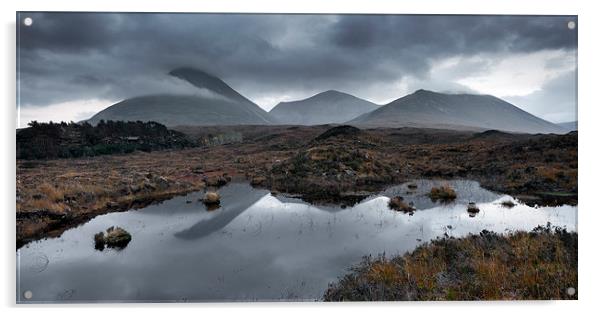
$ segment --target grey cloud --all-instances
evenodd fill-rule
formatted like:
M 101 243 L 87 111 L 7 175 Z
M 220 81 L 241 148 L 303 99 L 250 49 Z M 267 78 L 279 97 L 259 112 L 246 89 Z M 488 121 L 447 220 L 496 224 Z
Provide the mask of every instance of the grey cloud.
M 357 15 L 270 15 L 202 14 L 31 13 L 23 12 L 18 17 L 32 16 L 34 23 L 31 27 L 19 26 L 21 101 L 24 106 L 39 105 L 85 98 L 99 98 L 116 100 L 143 94 L 186 90 L 185 84 L 167 77 L 167 71 L 180 66 L 194 66 L 215 74 L 252 99 L 281 94 L 310 94 L 329 89 L 337 89 L 368 98 L 379 99 L 393 96 L 393 82 L 405 77 L 427 82 L 432 76 L 429 72 L 434 60 L 457 55 L 476 55 L 486 53 L 509 54 L 547 49 L 576 50 L 576 32 L 568 30 L 566 23 L 577 18 L 568 16 L 541 17 L 527 16 L 445 16 Z M 379 95 L 378 86 L 387 87 L 388 95 Z
M 508 98 L 509 101 L 524 108 L 529 109 L 531 113 L 550 121 L 558 123 L 563 122 L 577 121 L 577 93 L 577 76 L 576 71 L 571 71 L 551 80 L 539 90 L 526 96 L 520 97 L 512 97 Z

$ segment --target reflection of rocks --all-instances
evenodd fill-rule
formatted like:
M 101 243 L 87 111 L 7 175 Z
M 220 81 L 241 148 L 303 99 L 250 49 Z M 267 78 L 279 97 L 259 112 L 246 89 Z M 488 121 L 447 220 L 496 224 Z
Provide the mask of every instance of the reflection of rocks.
M 441 206 L 441 201 L 431 199 L 429 195 L 431 188 L 448 184 L 453 187 L 457 194 L 457 198 L 452 203 L 460 203 L 465 207 L 469 202 L 482 203 L 489 203 L 499 199 L 501 195 L 487 190 L 481 187 L 478 182 L 467 180 L 429 180 L 419 179 L 403 184 L 390 187 L 383 191 L 381 194 L 390 198 L 397 196 L 401 196 L 407 201 L 412 201 L 416 210 L 423 210 Z M 418 188 L 408 191 L 409 184 L 416 184 Z
M 105 248 L 104 233 L 102 232 L 100 232 L 94 235 L 95 249 L 99 250 L 103 250 Z
M 123 249 L 128 245 L 131 240 L 131 236 L 125 229 L 118 227 L 114 227 L 112 226 L 106 230 L 106 234 L 102 232 L 100 232 L 94 235 L 95 249 L 99 250 L 103 250 L 105 247 Z
M 477 206 L 475 202 L 469 202 L 469 203 L 467 207 L 467 211 L 472 215 L 477 213 L 481 211 L 480 210 Z
M 268 193 L 269 191 L 253 189 L 249 184 L 236 183 L 232 183 L 220 189 L 221 206 L 213 204 L 221 210 L 214 213 L 212 217 L 202 220 L 185 230 L 175 233 L 176 238 L 191 240 L 202 238 L 222 229 L 256 202 Z M 206 210 L 210 211 L 211 209 L 209 204 Z
M 210 204 L 206 205 L 206 210 L 209 212 L 214 211 L 220 208 L 220 205 L 218 204 Z
M 412 204 L 409 204 L 404 201 L 403 197 L 399 196 L 396 196 L 390 199 L 388 204 L 391 209 L 398 211 L 407 212 L 405 213 L 413 212 L 415 209 Z

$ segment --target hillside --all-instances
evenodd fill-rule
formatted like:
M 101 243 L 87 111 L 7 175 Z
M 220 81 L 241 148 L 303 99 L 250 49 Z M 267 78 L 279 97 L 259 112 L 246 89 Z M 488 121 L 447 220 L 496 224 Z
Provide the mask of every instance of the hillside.
M 186 81 L 199 89 L 199 93 L 194 95 L 178 95 L 166 94 L 141 96 L 127 99 L 113 105 L 98 113 L 87 121 L 92 124 L 97 124 L 100 120 L 129 121 L 154 121 L 168 126 L 185 125 L 255 125 L 263 125 L 272 124 L 273 120 L 268 113 L 230 87 L 220 79 L 202 71 L 190 68 L 180 68 L 170 71 L 170 75 Z
M 562 134 L 566 132 L 563 128 L 533 115 L 505 101 L 490 95 L 456 94 L 446 94 L 423 90 L 419 90 L 411 94 L 403 97 L 381 107 L 369 113 L 364 114 L 350 121 L 349 124 L 364 127 L 399 127 L 403 126 L 416 127 L 431 127 L 464 130 L 489 130 L 494 129 L 512 132 L 533 133 L 555 133 Z
M 577 131 L 578 129 L 578 122 L 576 121 L 569 121 L 571 122 L 567 122 L 557 123 L 555 124 L 563 128 L 568 131 Z
M 378 107 L 376 104 L 339 91 L 330 90 L 318 94 L 306 99 L 289 102 L 281 102 L 269 112 L 280 124 L 303 125 L 317 125 L 333 123 L 343 123 L 365 113 L 372 111 Z

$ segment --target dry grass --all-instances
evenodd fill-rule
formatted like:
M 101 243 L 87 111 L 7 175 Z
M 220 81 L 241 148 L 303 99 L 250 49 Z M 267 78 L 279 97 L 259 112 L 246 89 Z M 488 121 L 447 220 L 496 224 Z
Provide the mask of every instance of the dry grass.
M 396 196 L 396 197 L 391 198 L 388 204 L 389 208 L 390 208 L 397 211 L 407 212 L 411 212 L 415 211 L 415 208 L 407 203 L 402 199 L 404 198 L 400 196 Z
M 403 277 L 400 273 L 401 270 L 399 268 L 395 263 L 389 261 L 383 260 L 378 260 L 371 265 L 366 274 L 366 278 L 371 282 L 380 283 L 390 286 L 402 281 Z
M 331 284 L 325 294 L 323 299 L 331 301 L 364 300 L 517 300 L 578 299 L 576 294 L 571 296 L 567 292 L 567 288 L 577 288 L 577 234 L 558 228 L 548 227 L 539 227 L 531 232 L 517 232 L 506 236 L 485 231 L 480 234 L 458 239 L 451 238 L 435 240 L 405 255 L 388 259 L 381 256 L 376 259 L 367 258 L 349 274 L 343 277 L 335 284 Z
M 429 195 L 431 199 L 435 200 L 450 201 L 456 199 L 457 195 L 454 189 L 450 186 L 446 184 L 445 185 L 438 187 L 433 187 L 430 192 Z
M 55 213 L 59 213 L 64 211 L 65 208 L 63 204 L 59 203 L 52 202 L 51 200 L 47 199 L 33 199 L 35 200 L 28 201 L 27 205 L 29 209 L 36 210 L 34 211 L 43 210 L 50 211 Z
M 42 183 L 39 187 L 39 192 L 43 194 L 45 198 L 52 202 L 59 202 L 63 200 L 64 198 L 64 192 L 57 187 L 54 186 L 48 183 Z

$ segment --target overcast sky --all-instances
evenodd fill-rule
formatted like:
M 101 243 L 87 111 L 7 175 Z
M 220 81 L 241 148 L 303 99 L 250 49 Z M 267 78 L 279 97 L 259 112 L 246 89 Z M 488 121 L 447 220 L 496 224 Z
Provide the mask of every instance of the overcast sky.
M 304 98 L 329 89 L 343 91 L 379 104 L 384 104 L 421 88 L 444 92 L 469 92 L 495 95 L 547 120 L 560 122 L 576 120 L 577 30 L 567 27 L 570 21 L 578 22 L 574 16 L 434 16 L 370 15 L 265 15 L 199 14 L 21 13 L 18 18 L 18 97 L 19 125 L 24 126 L 30 121 L 76 121 L 88 118 L 100 110 L 123 99 L 140 95 L 166 93 L 193 93 L 191 85 L 166 75 L 171 69 L 183 66 L 199 68 L 219 77 L 235 89 L 268 111 L 279 102 Z M 30 16 L 34 23 L 26 27 L 22 20 Z

